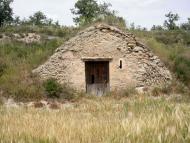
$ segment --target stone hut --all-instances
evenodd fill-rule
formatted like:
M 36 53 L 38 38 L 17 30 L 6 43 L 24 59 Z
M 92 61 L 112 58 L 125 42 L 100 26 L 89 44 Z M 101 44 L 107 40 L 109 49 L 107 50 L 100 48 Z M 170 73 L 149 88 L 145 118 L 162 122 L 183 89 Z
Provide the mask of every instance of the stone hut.
M 124 89 L 133 86 L 137 88 L 142 89 L 146 87 L 152 87 L 157 86 L 164 85 L 169 83 L 172 77 L 169 71 L 160 60 L 157 56 L 154 55 L 150 49 L 138 41 L 134 35 L 130 33 L 126 33 L 114 27 L 103 24 L 97 24 L 82 31 L 68 41 L 62 46 L 57 49 L 54 54 L 50 57 L 48 61 L 33 71 L 39 74 L 42 79 L 53 78 L 57 79 L 61 84 L 67 84 L 72 87 L 78 90 L 82 90 L 92 94 L 98 95 L 102 95 L 110 91 Z

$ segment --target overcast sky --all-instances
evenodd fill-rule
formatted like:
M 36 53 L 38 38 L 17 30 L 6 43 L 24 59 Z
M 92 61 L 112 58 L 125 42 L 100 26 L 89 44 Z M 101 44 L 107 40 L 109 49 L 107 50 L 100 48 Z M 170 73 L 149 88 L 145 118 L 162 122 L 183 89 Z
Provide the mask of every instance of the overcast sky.
M 150 28 L 153 24 L 158 25 L 162 25 L 165 18 L 164 15 L 170 11 L 177 13 L 180 15 L 180 22 L 182 22 L 187 21 L 187 17 L 190 17 L 190 0 L 96 0 L 99 2 L 104 2 L 102 1 L 108 2 L 112 4 L 112 9 L 118 11 L 118 15 L 124 17 L 128 25 L 129 24 L 133 22 L 137 25 L 142 25 L 140 26 L 145 27 Z M 73 15 L 71 14 L 70 9 L 74 7 L 74 3 L 78 0 L 14 0 L 14 2 L 12 6 L 14 11 L 14 14 L 21 17 L 22 18 L 26 18 L 31 15 L 35 12 L 37 11 L 41 11 L 45 13 L 48 17 L 59 21 L 61 24 L 66 25 L 74 25 L 72 19 Z

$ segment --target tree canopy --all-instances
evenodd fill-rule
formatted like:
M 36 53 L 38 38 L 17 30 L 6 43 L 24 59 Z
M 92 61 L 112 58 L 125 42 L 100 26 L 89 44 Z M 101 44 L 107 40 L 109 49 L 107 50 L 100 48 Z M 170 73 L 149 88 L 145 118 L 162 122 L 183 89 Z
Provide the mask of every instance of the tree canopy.
M 13 15 L 13 11 L 11 7 L 10 8 L 10 4 L 14 1 L 12 0 L 0 0 L 0 27 L 1 27 L 7 23 L 12 21 L 13 20 L 12 15 Z
M 91 23 L 97 21 L 103 21 L 109 24 L 118 26 L 124 28 L 126 28 L 126 24 L 124 19 L 123 18 L 116 15 L 116 11 L 112 10 L 110 10 L 110 7 L 113 6 L 109 3 L 98 4 L 96 0 L 78 0 L 75 4 L 74 9 L 71 9 L 71 12 L 76 16 L 74 19 L 74 23 L 75 21 L 76 25 L 80 25 L 79 26 Z
M 167 19 L 166 21 L 165 19 L 164 26 L 169 30 L 174 30 L 178 28 L 176 24 L 176 23 L 179 19 L 180 18 L 178 14 L 174 14 L 171 12 L 169 12 L 169 13 L 165 15 Z
M 188 31 L 190 31 L 190 18 L 188 18 L 188 22 L 181 24 L 181 29 Z
M 47 17 L 43 12 L 39 11 L 36 12 L 28 18 L 27 19 L 25 18 L 21 20 L 19 16 L 16 16 L 13 20 L 12 25 L 29 25 L 44 26 L 55 26 L 59 27 L 60 26 L 58 21 L 54 22 L 52 19 Z
M 46 23 L 47 23 L 47 17 L 46 16 L 43 12 L 39 11 L 33 14 L 33 15 L 29 17 L 29 22 L 35 25 L 42 25 Z
M 78 16 L 75 19 L 74 17 L 74 22 L 77 24 L 81 25 L 85 24 L 90 23 L 96 19 L 98 15 L 100 10 L 98 5 L 96 1 L 94 0 L 78 0 L 75 4 L 75 9 L 71 9 L 72 13 Z

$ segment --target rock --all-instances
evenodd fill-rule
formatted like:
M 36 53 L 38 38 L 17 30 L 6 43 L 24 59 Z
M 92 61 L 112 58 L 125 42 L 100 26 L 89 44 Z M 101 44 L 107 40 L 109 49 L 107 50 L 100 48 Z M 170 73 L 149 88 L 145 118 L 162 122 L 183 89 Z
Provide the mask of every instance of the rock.
M 141 47 L 136 47 L 132 50 L 135 52 L 143 51 L 144 49 Z
M 136 46 L 136 45 L 132 43 L 131 43 L 126 44 L 130 47 L 132 47 L 132 48 Z
M 43 108 L 45 105 L 43 103 L 39 102 L 34 102 L 34 108 Z
M 21 38 L 20 34 L 13 34 L 13 36 L 16 40 L 17 39 Z
M 153 61 L 155 64 L 159 64 L 161 61 L 158 59 L 157 59 Z
M 154 56 L 149 59 L 151 60 L 157 60 L 159 58 L 156 56 Z
M 30 107 L 34 107 L 35 103 L 34 105 L 34 102 L 29 102 L 28 104 L 27 102 L 27 107 L 32 108 Z
M 48 106 L 49 109 L 57 110 L 60 109 L 60 105 L 56 103 L 50 103 Z
M 19 107 L 17 103 L 12 99 L 11 98 L 9 99 L 5 102 L 5 106 L 8 108 L 18 108 Z
M 138 93 L 142 94 L 148 91 L 148 88 L 143 86 L 144 87 L 137 87 L 136 89 Z
M 65 103 L 67 104 L 64 104 L 61 106 L 65 109 L 70 108 L 74 108 L 73 104 L 69 103 Z
M 159 62 L 158 65 L 160 67 L 164 67 L 164 64 L 161 62 Z
M 41 103 L 45 106 L 47 106 L 49 103 L 47 101 L 43 100 L 39 102 Z
M 153 55 L 150 51 L 150 53 L 148 53 L 148 55 L 150 58 L 154 56 Z
M 3 35 L 4 36 L 0 36 L 1 41 L 4 40 L 14 39 L 15 40 L 29 44 L 30 43 L 39 42 L 41 40 L 41 36 L 37 34 L 33 33 L 27 33 L 29 34 L 22 33 L 20 34 L 14 33 L 12 34 L 11 34 L 7 36 Z

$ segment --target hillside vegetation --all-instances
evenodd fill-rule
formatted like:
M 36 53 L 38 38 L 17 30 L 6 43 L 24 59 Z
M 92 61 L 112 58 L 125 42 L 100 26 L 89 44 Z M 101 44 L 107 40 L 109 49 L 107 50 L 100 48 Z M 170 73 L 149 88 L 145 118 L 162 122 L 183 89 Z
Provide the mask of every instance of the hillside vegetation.
M 43 90 L 41 84 L 41 83 L 35 75 L 32 75 L 32 70 L 38 66 L 40 64 L 41 64 L 47 60 L 49 56 L 53 54 L 54 50 L 60 45 L 62 44 L 62 41 L 53 40 L 51 41 L 44 41 L 40 43 L 28 44 L 23 43 L 14 41 L 8 42 L 10 41 L 1 42 L 0 47 L 0 88 L 3 92 L 3 96 L 10 97 L 21 100 L 25 100 L 38 99 L 42 97 L 43 95 Z
M 181 81 L 189 87 L 190 85 L 190 73 L 189 75 L 190 69 L 190 33 L 185 31 L 180 30 L 166 31 L 162 30 L 164 31 L 132 31 L 135 35 L 139 37 L 141 41 L 147 45 L 148 47 L 152 49 L 155 54 L 159 56 L 168 68 L 172 71 L 174 76 L 179 80 Z
M 13 41 L 0 41 L 0 90 L 3 91 L 3 96 L 8 97 L 12 97 L 17 100 L 27 101 L 33 99 L 37 100 L 42 98 L 46 96 L 45 90 L 43 84 L 38 78 L 38 76 L 32 74 L 31 71 L 38 66 L 43 63 L 53 54 L 55 49 L 64 43 L 70 37 L 74 36 L 77 32 L 86 27 L 77 28 L 69 27 L 58 28 L 54 27 L 37 27 L 37 28 L 30 26 L 30 28 L 25 26 L 20 26 L 16 27 L 6 27 L 1 29 L 2 33 L 10 34 L 19 32 L 20 33 L 27 33 L 34 32 L 42 35 L 42 37 L 55 36 L 57 37 L 52 40 L 43 39 L 37 43 L 26 44 L 21 42 Z M 188 94 L 188 89 L 185 87 L 190 87 L 190 33 L 179 30 L 171 31 L 153 31 L 131 30 L 126 31 L 133 33 L 144 43 L 153 50 L 155 54 L 159 56 L 168 68 L 172 71 L 174 79 L 172 87 L 167 87 L 170 89 L 160 90 L 159 91 L 168 93 L 169 90 L 171 94 L 175 92 L 179 93 Z

